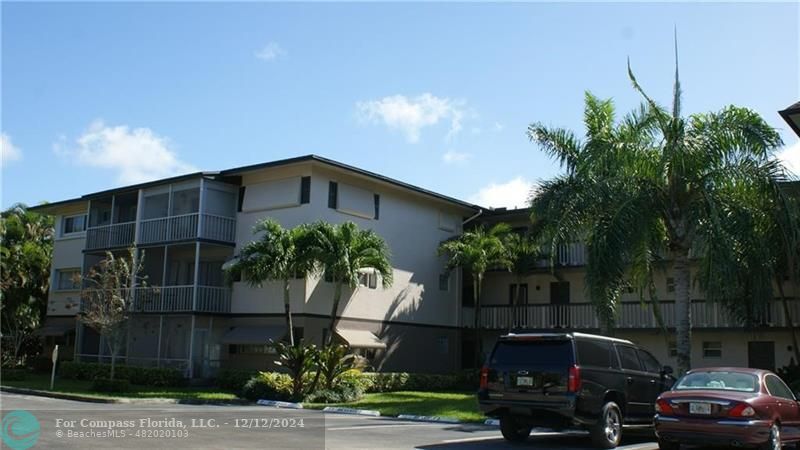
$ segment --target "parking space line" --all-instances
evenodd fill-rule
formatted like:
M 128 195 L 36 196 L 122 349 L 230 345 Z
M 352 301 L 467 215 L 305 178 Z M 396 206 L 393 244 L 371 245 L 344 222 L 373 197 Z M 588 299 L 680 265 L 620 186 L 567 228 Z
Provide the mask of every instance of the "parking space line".
M 353 426 L 343 427 L 327 428 L 326 431 L 358 430 L 367 429 L 387 428 L 402 427 L 414 427 L 425 426 L 438 425 L 434 423 L 408 423 L 406 424 L 395 424 L 373 425 Z

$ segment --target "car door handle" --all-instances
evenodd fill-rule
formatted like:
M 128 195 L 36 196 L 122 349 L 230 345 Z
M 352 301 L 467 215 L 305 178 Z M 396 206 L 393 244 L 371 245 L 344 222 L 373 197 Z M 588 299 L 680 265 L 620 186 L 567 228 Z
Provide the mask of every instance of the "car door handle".
M 626 380 L 628 384 L 633 384 L 633 380 L 634 381 L 633 377 L 627 377 Z
M 654 385 L 656 383 L 655 380 L 651 379 L 649 382 Z

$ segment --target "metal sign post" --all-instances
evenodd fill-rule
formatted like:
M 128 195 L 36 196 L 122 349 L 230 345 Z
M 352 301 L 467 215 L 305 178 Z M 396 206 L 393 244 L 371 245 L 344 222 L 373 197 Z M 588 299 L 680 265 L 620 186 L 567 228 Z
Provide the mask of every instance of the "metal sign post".
M 50 390 L 53 390 L 54 386 L 54 380 L 56 369 L 56 365 L 58 358 L 59 347 L 60 346 L 56 345 L 55 346 L 52 353 L 52 368 L 51 377 Z

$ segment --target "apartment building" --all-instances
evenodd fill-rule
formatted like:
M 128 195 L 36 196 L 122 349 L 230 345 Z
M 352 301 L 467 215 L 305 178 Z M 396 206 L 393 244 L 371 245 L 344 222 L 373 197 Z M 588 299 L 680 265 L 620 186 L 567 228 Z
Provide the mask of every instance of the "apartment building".
M 256 222 L 269 216 L 287 227 L 318 220 L 339 223 L 350 220 L 383 236 L 392 252 L 394 286 L 382 290 L 380 280 L 366 269 L 359 288 L 344 293 L 334 336 L 368 358 L 376 370 L 393 371 L 446 372 L 473 365 L 475 313 L 469 274 L 444 273 L 445 261 L 435 253 L 440 242 L 461 234 L 463 227 L 507 221 L 519 232 L 528 227 L 530 210 L 490 210 L 315 155 L 214 172 L 203 172 L 100 192 L 34 208 L 56 216 L 57 229 L 47 319 L 40 333 L 50 345 L 58 342 L 77 360 L 107 361 L 109 351 L 94 331 L 76 322 L 81 292 L 73 277 L 99 261 L 107 251 L 124 252 L 134 245 L 143 259 L 149 286 L 136 288 L 135 310 L 123 358 L 131 364 L 181 368 L 190 377 L 209 377 L 220 367 L 259 369 L 268 368 L 268 339 L 281 339 L 286 333 L 281 289 L 277 282 L 256 288 L 241 282 L 226 285 L 221 266 L 254 238 L 251 231 Z M 545 258 L 522 280 L 505 271 L 491 271 L 485 278 L 479 324 L 484 330 L 484 348 L 489 348 L 496 337 L 511 330 L 599 332 L 599 323 L 584 289 L 586 254 L 581 242 L 558 247 L 553 268 Z M 706 304 L 699 289 L 692 294 L 694 365 L 739 365 L 775 368 L 787 364 L 792 356 L 790 328 L 800 324 L 800 289 L 786 281 L 791 321 L 778 302 L 770 305 L 761 324 L 754 329 L 744 329 L 715 304 Z M 616 334 L 645 346 L 664 363 L 675 365 L 673 298 L 668 267 L 656 280 L 665 330 L 656 322 L 651 305 L 643 305 L 632 291 L 623 296 Z M 326 335 L 334 286 L 323 278 L 309 277 L 293 280 L 291 290 L 295 335 L 318 345 Z

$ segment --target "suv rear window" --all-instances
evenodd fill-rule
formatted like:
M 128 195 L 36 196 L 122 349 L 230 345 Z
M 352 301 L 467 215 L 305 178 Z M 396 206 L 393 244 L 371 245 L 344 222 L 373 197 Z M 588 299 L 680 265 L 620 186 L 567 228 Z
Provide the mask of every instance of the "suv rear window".
M 551 365 L 568 366 L 573 364 L 572 347 L 572 342 L 568 340 L 501 340 L 497 344 L 490 361 L 491 364 L 510 365 Z

